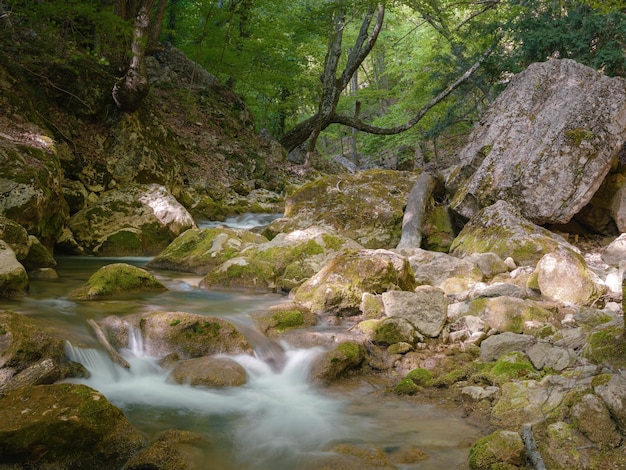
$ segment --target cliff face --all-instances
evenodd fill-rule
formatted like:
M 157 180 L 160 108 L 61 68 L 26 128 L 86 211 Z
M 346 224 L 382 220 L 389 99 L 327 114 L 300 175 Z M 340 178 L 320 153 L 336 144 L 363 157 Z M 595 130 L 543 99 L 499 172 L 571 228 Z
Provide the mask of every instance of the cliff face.
M 108 64 L 82 57 L 72 60 L 43 57 L 10 51 L 0 52 L 0 205 L 0 212 L 14 219 L 49 245 L 53 245 L 68 216 L 97 199 L 105 191 L 132 183 L 157 183 L 164 186 L 188 208 L 207 197 L 218 203 L 236 188 L 282 190 L 285 156 L 280 146 L 259 137 L 245 105 L 240 98 L 176 49 L 167 47 L 147 59 L 151 82 L 151 90 L 141 109 L 131 115 L 118 111 L 111 97 L 111 90 L 116 78 Z

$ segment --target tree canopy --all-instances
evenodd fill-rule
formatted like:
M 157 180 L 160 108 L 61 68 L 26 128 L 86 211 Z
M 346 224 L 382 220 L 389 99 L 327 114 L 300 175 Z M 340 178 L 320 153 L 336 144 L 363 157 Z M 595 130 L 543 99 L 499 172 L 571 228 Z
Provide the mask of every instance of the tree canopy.
M 289 150 L 308 142 L 309 152 L 316 148 L 329 153 L 347 153 L 363 161 L 383 158 L 386 150 L 404 147 L 418 148 L 429 157 L 437 156 L 439 145 L 464 134 L 510 77 L 531 63 L 554 57 L 574 59 L 611 75 L 626 74 L 626 8 L 620 0 L 403 0 L 375 2 L 366 0 L 65 0 L 32 2 L 17 0 L 0 5 L 0 38 L 9 47 L 52 52 L 78 62 L 108 66 L 113 79 L 112 96 L 122 111 L 134 112 L 149 89 L 143 63 L 145 56 L 158 49 L 160 43 L 170 42 L 246 99 L 258 127 L 266 129 Z M 16 30 L 31 31 L 32 40 L 10 42 Z

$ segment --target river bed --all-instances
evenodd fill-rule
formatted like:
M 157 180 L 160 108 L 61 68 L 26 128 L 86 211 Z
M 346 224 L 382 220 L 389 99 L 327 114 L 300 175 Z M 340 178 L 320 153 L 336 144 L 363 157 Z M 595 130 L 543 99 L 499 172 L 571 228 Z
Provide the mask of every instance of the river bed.
M 69 300 L 67 294 L 87 280 L 99 267 L 115 262 L 124 262 L 144 268 L 149 258 L 126 258 L 60 257 L 58 261 L 58 280 L 32 280 L 29 295 L 21 298 L 0 300 L 0 308 L 8 309 L 37 318 L 65 332 L 70 341 L 67 354 L 85 365 L 92 374 L 91 378 L 71 381 L 86 384 L 98 390 L 124 411 L 131 423 L 151 438 L 168 429 L 181 429 L 196 432 L 207 440 L 195 458 L 198 469 L 284 469 L 325 468 L 338 456 L 331 451 L 339 445 L 348 445 L 366 449 L 378 449 L 390 455 L 416 449 L 426 454 L 427 459 L 417 463 L 399 465 L 395 468 L 429 470 L 465 468 L 469 445 L 481 436 L 481 430 L 462 419 L 459 413 L 388 394 L 383 395 L 373 386 L 365 383 L 330 390 L 317 388 L 308 381 L 308 371 L 316 356 L 322 352 L 321 348 L 300 349 L 287 345 L 287 364 L 279 373 L 257 358 L 249 356 L 234 357 L 247 371 L 250 380 L 245 386 L 227 389 L 212 389 L 171 384 L 166 381 L 167 372 L 157 365 L 158 358 L 144 355 L 140 335 L 120 353 L 131 363 L 131 370 L 127 371 L 113 364 L 101 350 L 87 320 L 99 320 L 109 315 L 125 316 L 150 311 L 182 311 L 220 317 L 241 322 L 246 320 L 248 313 L 286 300 L 283 296 L 214 292 L 197 288 L 199 276 L 163 271 L 152 271 L 170 290 L 163 293 L 151 293 L 111 300 L 80 302 Z

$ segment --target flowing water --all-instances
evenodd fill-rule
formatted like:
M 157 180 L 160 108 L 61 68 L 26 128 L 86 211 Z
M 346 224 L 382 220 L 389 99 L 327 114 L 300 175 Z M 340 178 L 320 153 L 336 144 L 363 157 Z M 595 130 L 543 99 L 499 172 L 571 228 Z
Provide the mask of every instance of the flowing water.
M 419 405 L 401 397 L 382 396 L 370 384 L 330 391 L 316 387 L 307 380 L 310 367 L 321 348 L 299 349 L 285 345 L 286 355 L 282 369 L 278 370 L 259 358 L 245 355 L 233 357 L 247 370 L 249 380 L 245 386 L 225 389 L 212 389 L 173 384 L 166 381 L 167 372 L 157 365 L 158 358 L 145 356 L 140 331 L 131 331 L 128 348 L 119 351 L 131 365 L 130 371 L 113 364 L 99 346 L 86 320 L 98 320 L 110 315 L 124 316 L 144 312 L 159 310 L 183 311 L 221 317 L 244 325 L 249 312 L 285 300 L 277 295 L 253 295 L 210 292 L 196 288 L 199 277 L 169 272 L 154 272 L 171 289 L 164 293 L 153 293 L 116 300 L 73 302 L 66 295 L 80 285 L 101 266 L 120 261 L 143 267 L 149 259 L 141 258 L 110 259 L 89 257 L 57 259 L 59 279 L 32 281 L 30 294 L 20 299 L 0 299 L 0 309 L 8 309 L 34 317 L 66 332 L 68 357 L 85 365 L 92 374 L 89 379 L 71 380 L 94 387 L 124 411 L 130 422 L 152 439 L 167 429 L 181 429 L 195 432 L 206 438 L 206 443 L 195 456 L 197 469 L 289 469 L 322 468 L 334 455 L 331 451 L 338 443 L 381 449 L 390 454 L 416 447 L 428 455 L 428 460 L 419 463 L 400 465 L 395 468 L 431 470 L 464 468 L 468 453 L 468 444 L 480 437 L 480 430 L 463 421 L 460 416 L 433 406 Z

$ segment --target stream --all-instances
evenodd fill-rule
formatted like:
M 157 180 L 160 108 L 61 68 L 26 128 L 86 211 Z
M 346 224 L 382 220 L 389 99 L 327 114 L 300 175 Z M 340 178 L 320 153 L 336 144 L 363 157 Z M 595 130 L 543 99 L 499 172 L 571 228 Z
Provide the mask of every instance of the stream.
M 130 371 L 115 365 L 101 349 L 87 320 L 99 320 L 109 315 L 123 316 L 155 310 L 185 311 L 245 322 L 249 312 L 284 301 L 282 296 L 215 292 L 198 289 L 199 276 L 181 273 L 152 271 L 170 290 L 164 293 L 150 293 L 113 300 L 77 302 L 68 299 L 66 294 L 83 283 L 100 267 L 115 262 L 123 262 L 143 267 L 149 258 L 125 258 L 59 257 L 57 266 L 58 280 L 31 280 L 30 294 L 22 298 L 0 300 L 0 309 L 11 310 L 33 317 L 67 333 L 67 356 L 85 365 L 91 373 L 90 379 L 71 379 L 75 383 L 83 383 L 98 390 L 123 411 L 132 424 L 152 439 L 162 432 L 172 428 L 192 431 L 206 437 L 206 444 L 194 457 L 198 469 L 276 469 L 333 468 L 333 448 L 341 443 L 381 450 L 390 455 L 417 448 L 427 454 L 427 460 L 417 463 L 399 465 L 395 468 L 430 470 L 465 468 L 470 445 L 481 436 L 480 430 L 461 419 L 461 414 L 387 394 L 382 400 L 380 390 L 364 382 L 355 386 L 321 389 L 308 382 L 308 372 L 317 355 L 323 351 L 319 348 L 299 349 L 286 345 L 286 364 L 279 372 L 254 356 L 233 356 L 246 370 L 249 378 L 247 385 L 235 388 L 213 389 L 173 384 L 166 381 L 167 371 L 158 366 L 158 359 L 144 354 L 140 332 L 132 333 L 130 344 L 120 352 L 131 365 Z

